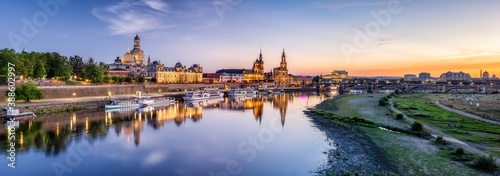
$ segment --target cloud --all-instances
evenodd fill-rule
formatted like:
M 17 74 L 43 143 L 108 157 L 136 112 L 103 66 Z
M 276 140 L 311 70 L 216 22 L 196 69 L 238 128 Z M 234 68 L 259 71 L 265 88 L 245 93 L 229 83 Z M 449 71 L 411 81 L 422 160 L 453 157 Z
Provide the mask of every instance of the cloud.
M 162 152 L 155 151 L 146 156 L 144 160 L 143 161 L 143 165 L 155 165 L 162 162 L 166 159 L 167 159 L 167 154 L 166 154 Z
M 385 5 L 388 3 L 386 2 L 340 2 L 338 3 L 324 3 L 320 4 L 320 7 L 332 9 L 337 10 L 342 8 L 357 7 L 375 6 L 381 5 Z
M 168 7 L 168 4 L 164 3 L 160 0 L 144 0 L 143 2 L 149 6 L 150 7 L 157 10 L 162 11 L 166 11 Z
M 111 34 L 112 35 L 123 35 L 168 28 L 175 25 L 169 25 L 168 17 L 169 13 L 169 5 L 159 0 L 150 0 L 132 1 L 126 0 L 115 4 L 104 7 L 97 7 L 92 9 L 92 14 L 99 19 L 107 23 L 107 27 Z

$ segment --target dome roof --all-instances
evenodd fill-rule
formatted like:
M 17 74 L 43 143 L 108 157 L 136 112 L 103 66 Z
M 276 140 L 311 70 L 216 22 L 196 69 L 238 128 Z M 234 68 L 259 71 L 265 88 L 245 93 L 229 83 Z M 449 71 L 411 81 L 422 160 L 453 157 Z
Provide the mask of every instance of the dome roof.
M 179 68 L 184 66 L 179 62 L 177 62 L 175 66 L 175 68 Z
M 123 55 L 121 59 L 121 62 L 127 64 L 135 63 L 135 60 L 132 54 L 128 53 L 127 53 Z
M 194 63 L 193 68 L 200 68 L 199 64 L 195 64 Z

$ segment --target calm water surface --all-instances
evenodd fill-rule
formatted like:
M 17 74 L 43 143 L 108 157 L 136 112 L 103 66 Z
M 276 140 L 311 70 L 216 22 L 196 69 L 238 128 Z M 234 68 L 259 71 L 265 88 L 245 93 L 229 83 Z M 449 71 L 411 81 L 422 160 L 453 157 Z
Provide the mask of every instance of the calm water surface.
M 325 134 L 316 128 L 302 112 L 307 107 L 312 106 L 322 101 L 325 97 L 304 93 L 296 93 L 241 99 L 215 99 L 208 102 L 178 103 L 165 107 L 148 108 L 109 112 L 100 109 L 96 110 L 37 117 L 34 121 L 20 123 L 16 130 L 16 169 L 8 167 L 7 153 L 9 142 L 5 125 L 0 125 L 1 158 L 0 175 L 222 175 L 314 175 L 314 171 L 327 162 L 327 155 L 323 153 L 330 148 Z

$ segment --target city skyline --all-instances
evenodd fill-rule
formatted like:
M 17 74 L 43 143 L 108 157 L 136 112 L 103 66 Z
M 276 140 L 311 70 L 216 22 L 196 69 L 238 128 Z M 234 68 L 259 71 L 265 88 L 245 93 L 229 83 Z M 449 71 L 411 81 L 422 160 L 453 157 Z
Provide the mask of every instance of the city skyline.
M 400 76 L 422 72 L 428 72 L 437 78 L 441 73 L 462 71 L 478 78 L 480 70 L 487 71 L 491 74 L 500 74 L 500 34 L 494 29 L 500 25 L 494 23 L 500 2 L 444 1 L 429 3 L 418 1 L 290 1 L 254 1 L 250 0 L 232 1 L 209 1 L 203 2 L 195 1 L 127 0 L 118 0 L 102 2 L 91 2 L 46 0 L 37 2 L 14 1 L 5 3 L 8 8 L 5 13 L 10 15 L 0 17 L 3 22 L 10 25 L 0 29 L 5 39 L 0 41 L 1 48 L 13 48 L 19 51 L 24 48 L 30 51 L 57 52 L 67 56 L 79 55 L 85 58 L 92 56 L 98 61 L 112 63 L 115 58 L 124 54 L 132 45 L 133 36 L 140 34 L 145 55 L 172 66 L 177 62 L 202 64 L 205 72 L 214 72 L 219 69 L 228 68 L 246 68 L 258 57 L 261 46 L 267 72 L 279 65 L 282 49 L 286 49 L 288 65 L 291 74 L 300 75 L 316 75 L 328 73 L 334 70 L 348 70 L 352 76 Z M 357 44 L 352 40 L 362 38 L 365 34 L 370 42 L 366 46 Z M 36 31 L 26 35 L 25 26 L 30 23 L 35 26 Z M 374 30 L 378 24 L 379 30 L 368 37 L 366 30 Z M 363 29 L 364 34 L 358 34 Z M 389 13 L 389 17 L 382 15 Z

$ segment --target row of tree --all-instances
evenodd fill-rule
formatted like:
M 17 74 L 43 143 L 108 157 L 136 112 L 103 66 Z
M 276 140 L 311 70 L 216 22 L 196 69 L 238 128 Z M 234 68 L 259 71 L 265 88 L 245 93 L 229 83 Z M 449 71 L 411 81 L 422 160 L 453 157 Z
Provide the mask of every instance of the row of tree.
M 59 80 L 66 81 L 72 79 L 81 80 L 85 80 L 87 79 L 93 82 L 101 82 L 104 80 L 104 76 L 108 73 L 108 66 L 103 62 L 96 64 L 94 63 L 92 57 L 84 62 L 83 58 L 77 55 L 68 57 L 55 52 L 26 52 L 28 51 L 16 52 L 15 50 L 6 48 L 1 50 L 0 51 L 0 75 L 8 75 L 8 63 L 14 64 L 15 72 L 16 76 L 21 76 L 26 79 L 39 79 L 43 78 L 50 79 L 54 78 Z

